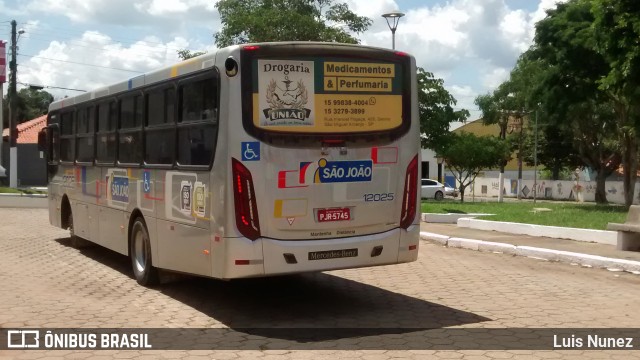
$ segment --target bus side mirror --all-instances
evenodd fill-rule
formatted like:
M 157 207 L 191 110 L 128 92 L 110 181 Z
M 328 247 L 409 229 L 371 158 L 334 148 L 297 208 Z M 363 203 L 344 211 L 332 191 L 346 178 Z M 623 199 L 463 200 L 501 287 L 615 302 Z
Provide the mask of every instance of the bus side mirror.
M 41 151 L 46 151 L 47 149 L 47 133 L 46 128 L 41 130 L 38 133 L 38 150 Z

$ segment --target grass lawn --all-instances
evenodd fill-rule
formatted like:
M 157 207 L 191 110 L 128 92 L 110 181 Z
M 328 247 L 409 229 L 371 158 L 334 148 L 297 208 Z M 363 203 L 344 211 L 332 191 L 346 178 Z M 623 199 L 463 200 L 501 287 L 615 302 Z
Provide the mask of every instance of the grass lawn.
M 13 193 L 18 194 L 22 193 L 27 194 L 43 194 L 47 192 L 45 192 L 36 190 L 26 189 L 16 189 L 8 187 L 4 187 L 0 186 L 0 193 Z
M 8 187 L 0 187 L 0 193 L 21 193 L 23 192 L 18 189 L 16 189 Z
M 482 213 L 495 214 L 495 216 L 478 217 L 478 219 L 534 224 L 554 226 L 584 228 L 605 230 L 608 222 L 624 223 L 628 211 L 621 205 L 596 205 L 592 203 L 552 202 L 539 202 L 535 204 L 529 201 L 517 202 L 469 202 L 461 203 L 457 200 L 448 200 L 442 201 L 422 201 L 422 212 L 431 213 Z M 535 208 L 544 208 L 551 209 L 551 211 L 542 211 L 535 213 L 531 210 Z

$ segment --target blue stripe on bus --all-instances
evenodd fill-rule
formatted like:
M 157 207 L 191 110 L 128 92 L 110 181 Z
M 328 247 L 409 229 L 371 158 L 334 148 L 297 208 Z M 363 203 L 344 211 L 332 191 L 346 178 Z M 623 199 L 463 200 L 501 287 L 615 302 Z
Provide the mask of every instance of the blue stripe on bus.
M 82 189 L 82 193 L 85 194 L 86 194 L 86 167 L 82 166 L 84 167 L 81 167 L 81 175 Z

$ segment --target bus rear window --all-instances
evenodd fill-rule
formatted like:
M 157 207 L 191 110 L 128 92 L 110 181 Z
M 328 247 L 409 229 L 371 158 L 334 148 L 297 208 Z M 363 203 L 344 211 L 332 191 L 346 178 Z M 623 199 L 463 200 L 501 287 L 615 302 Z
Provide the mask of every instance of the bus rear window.
M 315 56 L 307 52 L 296 54 L 296 50 L 262 54 L 258 51 L 244 51 L 243 56 L 243 103 L 243 122 L 247 131 L 255 136 L 286 134 L 320 136 L 334 135 L 393 134 L 399 135 L 407 130 L 410 124 L 411 94 L 410 57 L 380 50 L 370 51 L 364 57 L 362 53 L 351 54 L 343 49 L 332 56 L 328 56 L 325 48 Z

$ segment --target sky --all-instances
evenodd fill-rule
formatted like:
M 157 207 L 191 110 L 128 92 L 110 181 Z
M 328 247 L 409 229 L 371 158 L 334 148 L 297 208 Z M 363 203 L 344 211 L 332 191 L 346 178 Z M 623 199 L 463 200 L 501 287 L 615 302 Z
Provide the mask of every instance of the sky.
M 18 39 L 18 89 L 28 84 L 44 86 L 56 99 L 81 93 L 57 88 L 89 90 L 123 80 L 179 61 L 177 50 L 214 51 L 215 47 L 213 36 L 222 26 L 213 0 L 0 0 L 0 40 L 10 41 L 10 20 L 17 20 L 17 29 L 25 31 Z M 396 33 L 396 49 L 414 55 L 419 66 L 443 79 L 446 89 L 459 101 L 455 107 L 470 110 L 469 122 L 482 116 L 473 102 L 476 96 L 490 92 L 507 78 L 518 57 L 532 43 L 535 23 L 544 18 L 546 9 L 555 7 L 556 0 L 338 0 L 344 2 L 357 14 L 371 18 L 374 24 L 364 33 L 354 34 L 365 45 L 391 47 L 391 32 L 381 14 L 397 10 L 405 14 L 400 20 Z

